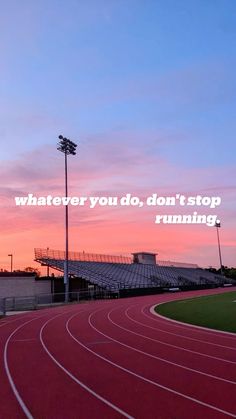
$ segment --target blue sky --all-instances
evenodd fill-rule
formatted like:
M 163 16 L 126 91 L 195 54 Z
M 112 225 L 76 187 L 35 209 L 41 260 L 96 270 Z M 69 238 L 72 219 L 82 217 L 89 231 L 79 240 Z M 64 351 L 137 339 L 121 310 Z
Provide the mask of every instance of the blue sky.
M 208 155 L 214 155 L 215 162 L 222 163 L 222 157 L 218 152 L 219 148 L 223 149 L 223 158 L 232 162 L 234 157 L 231 148 L 234 144 L 235 120 L 234 116 L 236 91 L 235 76 L 236 3 L 232 1 L 108 1 L 43 1 L 3 2 L 1 15 L 2 63 L 2 93 L 1 98 L 3 113 L 1 124 L 2 137 L 20 144 L 16 149 L 27 149 L 43 142 L 53 143 L 52 133 L 61 126 L 78 137 L 120 129 L 145 131 L 150 128 L 157 133 L 172 134 L 183 138 L 185 144 L 178 157 L 187 163 L 194 164 L 194 154 L 204 145 L 203 163 L 207 164 Z M 28 118 L 32 121 L 27 128 L 27 136 L 31 135 L 31 141 L 22 138 Z M 166 151 L 172 158 L 176 157 L 176 145 Z M 9 125 L 13 125 L 13 139 Z

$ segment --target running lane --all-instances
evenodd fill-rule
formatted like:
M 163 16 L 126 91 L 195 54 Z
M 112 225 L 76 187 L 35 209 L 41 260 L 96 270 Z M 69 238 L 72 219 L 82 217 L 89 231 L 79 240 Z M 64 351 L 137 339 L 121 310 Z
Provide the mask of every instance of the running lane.
M 104 418 L 128 418 L 189 419 L 212 419 L 236 417 L 236 336 L 229 334 L 185 326 L 154 315 L 149 309 L 155 304 L 170 300 L 216 293 L 220 290 L 203 291 L 169 294 L 89 303 L 44 310 L 0 320 L 0 373 L 0 418 L 7 419 L 23 418 L 47 419 Z

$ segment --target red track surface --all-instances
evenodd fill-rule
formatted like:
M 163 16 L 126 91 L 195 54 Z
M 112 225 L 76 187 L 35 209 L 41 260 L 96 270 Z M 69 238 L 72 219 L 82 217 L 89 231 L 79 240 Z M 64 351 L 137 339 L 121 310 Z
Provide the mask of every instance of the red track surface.
M 186 298 L 204 294 L 222 292 L 217 290 L 160 295 L 90 303 L 37 311 L 0 320 L 0 349 L 1 353 L 0 376 L 0 419 L 31 418 L 39 419 L 112 418 L 125 417 L 129 418 L 188 419 L 212 419 L 236 417 L 236 336 L 229 334 L 191 327 L 169 321 L 150 313 L 150 307 L 155 304 L 172 299 Z

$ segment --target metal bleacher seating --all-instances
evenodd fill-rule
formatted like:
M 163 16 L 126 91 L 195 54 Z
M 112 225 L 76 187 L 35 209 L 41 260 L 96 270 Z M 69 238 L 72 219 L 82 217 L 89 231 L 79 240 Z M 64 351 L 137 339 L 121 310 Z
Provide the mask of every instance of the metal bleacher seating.
M 78 257 L 74 253 L 72 261 L 69 255 L 68 268 L 69 275 L 81 278 L 88 282 L 88 284 L 92 284 L 100 288 L 116 291 L 120 289 L 125 289 L 162 287 L 177 287 L 201 285 L 222 285 L 225 279 L 221 276 L 197 267 L 166 266 L 161 263 L 155 264 L 132 263 L 131 258 L 120 257 L 100 255 L 89 255 L 78 253 Z M 35 259 L 42 264 L 47 265 L 62 272 L 64 269 L 64 252 L 52 251 L 49 255 L 47 250 L 36 249 L 36 255 Z

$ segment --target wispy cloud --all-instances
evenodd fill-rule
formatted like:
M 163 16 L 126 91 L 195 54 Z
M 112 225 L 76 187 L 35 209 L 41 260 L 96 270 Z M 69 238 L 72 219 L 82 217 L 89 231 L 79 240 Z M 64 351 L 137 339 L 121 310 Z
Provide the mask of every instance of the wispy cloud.
M 196 169 L 172 166 L 167 160 L 150 155 L 146 144 L 136 149 L 134 139 L 127 144 L 124 138 L 115 144 L 107 142 L 100 145 L 98 141 L 93 141 L 93 147 L 84 150 L 84 157 L 78 156 L 70 160 L 70 194 L 80 196 L 120 196 L 131 193 L 144 199 L 153 193 L 170 196 L 178 192 L 190 195 L 201 194 L 222 196 L 222 205 L 217 211 L 221 217 L 224 228 L 222 238 L 222 246 L 234 246 L 234 237 L 236 228 L 233 217 L 235 216 L 233 196 L 234 186 L 228 186 L 228 178 L 233 179 L 234 168 L 228 167 L 222 168 L 218 177 L 218 168 L 212 168 L 210 175 L 207 169 Z M 177 259 L 203 263 L 209 258 L 213 264 L 217 262 L 215 247 L 214 229 L 203 226 L 172 226 L 154 225 L 155 215 L 159 213 L 182 213 L 181 209 L 149 207 L 139 208 L 125 207 L 121 208 L 97 207 L 92 210 L 87 207 L 70 208 L 70 247 L 76 250 L 83 248 L 87 251 L 125 253 L 141 249 L 159 251 L 161 259 Z M 0 176 L 5 186 L 1 188 L 0 225 L 2 235 L 9 243 L 9 236 L 18 242 L 21 236 L 28 237 L 35 246 L 41 245 L 54 247 L 59 245 L 63 246 L 64 228 L 64 207 L 16 207 L 14 203 L 14 195 L 23 195 L 31 192 L 39 196 L 50 194 L 62 196 L 64 192 L 63 156 L 55 152 L 54 148 L 43 147 L 33 152 L 25 153 L 13 161 L 5 162 L 0 169 Z M 20 253 L 28 252 L 23 241 Z M 207 245 L 206 252 L 199 251 L 200 247 Z M 219 189 L 214 185 L 219 178 Z M 232 219 L 230 225 L 223 221 Z

